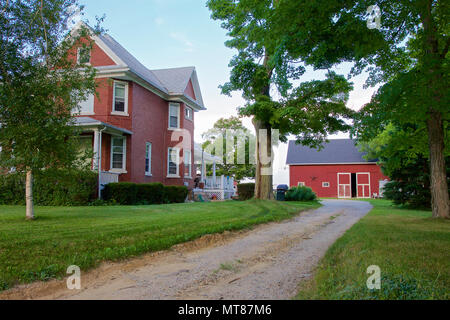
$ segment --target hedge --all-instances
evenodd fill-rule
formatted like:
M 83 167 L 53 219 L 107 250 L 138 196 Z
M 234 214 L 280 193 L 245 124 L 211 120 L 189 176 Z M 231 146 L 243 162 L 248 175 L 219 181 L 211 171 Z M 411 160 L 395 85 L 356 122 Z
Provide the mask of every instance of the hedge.
M 80 206 L 87 205 L 96 198 L 97 190 L 97 174 L 91 171 L 80 170 L 54 169 L 49 169 L 34 174 L 33 193 L 34 204 L 42 206 Z M 0 175 L 0 204 L 7 205 L 25 205 L 25 175 L 20 173 L 14 173 L 12 174 Z
M 238 192 L 239 198 L 240 200 L 245 201 L 253 198 L 255 193 L 255 183 L 246 183 L 244 184 L 238 184 L 237 189 L 238 187 Z
M 285 199 L 287 201 L 312 201 L 317 199 L 317 195 L 315 194 L 311 188 L 304 186 L 300 186 L 298 187 L 294 187 L 288 190 L 286 194 Z
M 164 186 L 160 183 L 143 184 L 139 184 L 124 182 L 120 183 L 112 183 L 105 186 L 102 195 L 104 200 L 114 202 L 121 205 L 146 205 L 166 203 L 184 203 L 188 193 L 188 189 L 184 186 Z
M 165 186 L 164 189 L 164 202 L 167 203 L 184 203 L 188 195 L 188 191 L 187 187 L 183 186 Z

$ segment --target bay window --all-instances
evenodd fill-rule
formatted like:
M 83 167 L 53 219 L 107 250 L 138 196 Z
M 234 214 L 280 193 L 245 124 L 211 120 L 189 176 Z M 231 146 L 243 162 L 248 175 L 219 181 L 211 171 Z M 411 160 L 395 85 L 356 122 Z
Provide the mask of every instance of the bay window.
M 180 127 L 180 105 L 175 103 L 170 103 L 169 106 L 169 129 L 179 129 Z

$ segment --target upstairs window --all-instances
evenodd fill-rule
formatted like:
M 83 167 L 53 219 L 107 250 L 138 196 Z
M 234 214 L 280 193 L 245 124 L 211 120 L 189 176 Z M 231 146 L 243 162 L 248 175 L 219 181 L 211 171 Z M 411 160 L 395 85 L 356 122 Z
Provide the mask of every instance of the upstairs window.
M 184 172 L 185 170 L 184 176 L 188 178 L 191 178 L 192 176 L 192 156 L 191 151 L 185 150 L 184 153 Z
M 113 114 L 126 115 L 128 115 L 128 84 L 124 82 L 115 81 L 114 83 L 113 104 Z
M 77 63 L 80 65 L 85 64 L 89 64 L 90 62 L 91 56 L 91 52 L 90 48 L 86 48 L 80 47 L 77 52 Z
M 111 169 L 113 170 L 117 170 L 124 171 L 126 168 L 126 138 L 124 137 L 113 137 L 111 143 L 112 148 L 111 151 Z
M 150 176 L 151 176 L 151 160 L 152 148 L 152 144 L 150 143 L 146 143 L 146 147 L 145 162 L 145 175 Z
M 168 151 L 168 176 L 177 177 L 179 176 L 179 150 L 176 148 L 169 148 Z
M 179 104 L 171 103 L 169 105 L 169 129 L 179 129 L 180 127 L 180 106 Z
M 185 118 L 192 121 L 193 119 L 193 109 L 192 109 L 189 107 L 185 107 Z

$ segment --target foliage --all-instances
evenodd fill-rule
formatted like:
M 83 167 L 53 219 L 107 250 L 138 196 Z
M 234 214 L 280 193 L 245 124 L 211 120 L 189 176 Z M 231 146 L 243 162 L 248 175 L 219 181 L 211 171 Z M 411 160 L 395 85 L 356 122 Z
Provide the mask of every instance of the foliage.
M 202 134 L 202 138 L 206 141 L 202 144 L 205 151 L 213 155 L 223 154 L 222 161 L 216 165 L 216 174 L 220 176 L 233 176 L 238 183 L 245 178 L 255 178 L 255 168 L 253 156 L 255 152 L 255 136 L 245 127 L 240 119 L 233 116 L 227 119 L 221 118 L 214 124 L 213 128 Z M 212 165 L 208 165 L 208 175 L 212 176 Z
M 118 183 L 111 183 L 105 186 L 102 192 L 102 198 L 106 201 L 114 201 L 118 204 L 123 205 L 135 205 L 137 202 L 138 185 L 136 183 L 124 182 Z
M 188 188 L 184 186 L 165 186 L 164 189 L 164 202 L 167 203 L 183 203 L 185 202 L 188 195 Z
M 105 186 L 102 195 L 103 199 L 108 202 L 112 201 L 117 204 L 122 205 L 147 205 L 167 203 L 184 203 L 188 193 L 188 189 L 183 186 L 164 186 L 160 183 L 140 184 L 125 182 L 119 183 L 112 183 Z
M 312 281 L 301 284 L 301 290 L 297 298 L 310 300 L 347 299 L 357 300 L 364 299 L 387 299 L 391 300 L 404 299 L 449 299 L 450 273 L 448 266 L 448 255 L 444 254 L 450 244 L 450 221 L 439 219 L 431 219 L 431 212 L 401 208 L 392 205 L 392 201 L 380 200 L 369 200 L 374 207 L 371 212 L 356 224 L 331 246 L 319 264 L 317 271 Z M 381 290 L 368 290 L 366 283 L 368 279 L 367 268 L 372 265 L 378 265 L 381 270 Z
M 248 200 L 253 198 L 255 193 L 255 184 L 253 183 L 245 183 L 243 184 L 238 184 L 237 188 L 238 190 L 239 199 L 243 201 Z
M 46 206 L 74 206 L 87 205 L 96 198 L 98 174 L 88 170 L 49 169 L 38 173 L 35 177 L 35 181 L 34 200 L 37 205 Z M 0 175 L 0 204 L 17 205 L 21 205 L 25 204 L 25 191 L 23 187 L 25 179 L 24 173 L 11 173 L 13 174 Z
M 2 125 L 0 132 L 0 143 L 2 147 L 0 158 L 3 167 L 14 167 L 20 172 L 31 170 L 36 173 L 43 168 L 69 166 L 76 160 L 76 155 L 73 151 L 75 140 L 70 138 L 77 134 L 77 129 L 70 125 L 72 117 L 71 112 L 90 94 L 95 93 L 95 69 L 88 65 L 76 65 L 76 59 L 70 49 L 75 46 L 89 48 L 93 45 L 84 39 L 93 32 L 85 28 L 81 28 L 79 34 L 69 34 L 70 19 L 75 9 L 83 10 L 76 0 L 32 0 L 30 1 L 8 1 L 1 6 L 0 15 L 0 98 L 0 117 Z
M 154 204 L 162 204 L 164 199 L 164 192 L 165 188 L 163 184 L 159 183 L 150 183 L 148 184 L 140 184 L 138 185 L 137 196 L 137 203 L 140 204 L 147 204 L 145 205 Z
M 22 219 L 23 207 L 7 206 L 0 206 L 0 291 L 24 283 L 57 277 L 66 276 L 67 265 L 78 265 L 83 271 L 99 265 L 103 261 L 118 260 L 167 249 L 177 244 L 197 239 L 205 235 L 249 228 L 253 225 L 292 218 L 301 211 L 317 207 L 318 203 L 282 203 L 263 201 L 244 201 L 219 203 L 195 203 L 183 205 L 128 206 L 94 207 L 36 207 L 38 218 L 32 225 Z
M 299 186 L 297 187 L 293 187 L 286 192 L 285 199 L 287 201 L 312 201 L 317 199 L 317 195 L 315 194 L 311 188 L 304 186 Z

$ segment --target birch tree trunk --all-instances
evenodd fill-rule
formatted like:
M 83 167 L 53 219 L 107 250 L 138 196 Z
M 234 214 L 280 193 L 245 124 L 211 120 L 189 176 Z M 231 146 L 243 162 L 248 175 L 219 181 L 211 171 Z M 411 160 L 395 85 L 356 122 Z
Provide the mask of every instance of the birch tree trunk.
M 26 176 L 26 219 L 29 220 L 34 220 L 34 214 L 33 193 L 33 175 L 31 170 L 28 170 Z

